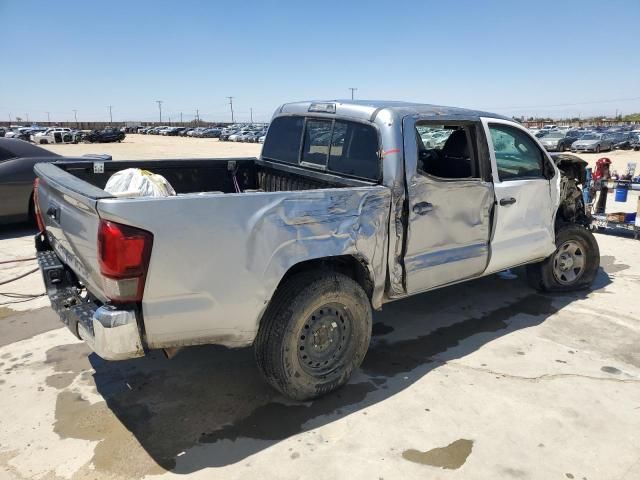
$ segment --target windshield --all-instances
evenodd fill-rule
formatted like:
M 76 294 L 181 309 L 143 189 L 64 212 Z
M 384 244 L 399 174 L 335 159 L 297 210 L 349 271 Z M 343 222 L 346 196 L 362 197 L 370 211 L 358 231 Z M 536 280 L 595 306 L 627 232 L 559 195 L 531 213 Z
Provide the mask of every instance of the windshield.
M 594 134 L 586 134 L 581 137 L 581 140 L 596 140 L 600 137 Z
M 559 132 L 553 132 L 548 134 L 543 138 L 548 139 L 557 139 L 564 138 L 564 134 Z

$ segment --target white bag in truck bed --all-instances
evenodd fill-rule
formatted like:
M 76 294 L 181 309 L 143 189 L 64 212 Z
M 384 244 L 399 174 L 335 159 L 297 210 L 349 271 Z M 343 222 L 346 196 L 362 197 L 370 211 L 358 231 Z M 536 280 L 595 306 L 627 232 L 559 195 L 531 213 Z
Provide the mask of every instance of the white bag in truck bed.
M 131 168 L 115 172 L 108 180 L 104 190 L 112 195 L 120 197 L 136 197 L 140 196 L 149 197 L 160 197 L 175 196 L 176 192 L 166 179 L 161 175 L 155 174 L 149 171 L 137 168 Z

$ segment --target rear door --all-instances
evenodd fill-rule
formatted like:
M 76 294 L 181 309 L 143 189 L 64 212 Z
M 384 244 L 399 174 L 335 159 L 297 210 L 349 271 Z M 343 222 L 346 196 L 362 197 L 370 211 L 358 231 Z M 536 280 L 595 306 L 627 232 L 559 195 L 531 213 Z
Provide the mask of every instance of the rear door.
M 403 120 L 404 144 L 409 210 L 406 247 L 404 262 L 407 293 L 413 294 L 482 274 L 487 267 L 489 256 L 490 222 L 494 196 L 492 183 L 484 178 L 477 147 L 477 140 L 481 127 L 478 122 L 468 122 L 437 120 L 410 116 Z
M 512 122 L 498 119 L 483 118 L 482 122 L 484 127 L 490 153 L 496 205 L 493 232 L 491 243 L 491 258 L 486 273 L 495 272 L 518 265 L 546 258 L 555 251 L 554 221 L 559 199 L 559 172 L 538 141 L 533 138 L 524 128 Z
M 38 203 L 45 224 L 47 236 L 54 250 L 61 260 L 72 270 L 94 295 L 98 296 L 103 301 L 107 300 L 101 293 L 103 288 L 98 259 L 98 239 L 99 218 L 96 208 L 98 198 L 111 197 L 108 193 L 81 180 L 53 164 L 37 164 L 34 170 L 39 178 L 38 195 Z

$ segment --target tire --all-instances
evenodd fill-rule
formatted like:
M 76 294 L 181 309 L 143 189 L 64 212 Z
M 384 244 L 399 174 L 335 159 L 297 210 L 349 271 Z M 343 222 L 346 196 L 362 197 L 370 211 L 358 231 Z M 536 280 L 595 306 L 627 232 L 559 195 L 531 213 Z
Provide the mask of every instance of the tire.
M 40 140 L 39 144 L 43 145 L 47 145 L 48 143 L 48 141 L 46 140 Z
M 600 149 L 601 150 L 599 143 L 598 145 L 596 145 L 595 149 L 595 153 L 600 153 Z
M 562 152 L 560 153 L 565 152 L 565 148 L 564 144 L 561 144 L 559 148 L 559 151 Z
M 543 261 L 527 266 L 527 275 L 530 286 L 540 291 L 551 292 L 562 292 L 580 290 L 590 287 L 597 273 L 600 263 L 600 253 L 596 239 L 590 231 L 578 225 L 572 224 L 560 226 L 556 234 L 556 244 L 557 250 L 549 257 Z M 571 252 L 575 247 L 579 249 L 572 254 Z
M 301 401 L 313 399 L 333 391 L 344 385 L 363 361 L 370 342 L 372 326 L 372 312 L 370 302 L 363 288 L 352 279 L 340 273 L 327 270 L 296 274 L 280 286 L 263 317 L 254 346 L 257 364 L 267 382 L 274 388 L 290 398 Z

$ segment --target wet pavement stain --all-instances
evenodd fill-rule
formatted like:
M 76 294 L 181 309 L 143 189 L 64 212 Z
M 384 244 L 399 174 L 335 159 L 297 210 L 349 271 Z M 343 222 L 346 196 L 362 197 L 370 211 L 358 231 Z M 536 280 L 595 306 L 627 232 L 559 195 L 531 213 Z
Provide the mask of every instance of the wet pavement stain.
M 394 331 L 394 328 L 381 322 L 375 322 L 377 323 L 373 324 L 372 331 L 372 336 L 380 336 L 388 334 Z
M 200 439 L 200 443 L 213 443 L 225 439 L 234 441 L 243 437 L 265 440 L 281 440 L 301 432 L 305 423 L 321 415 L 335 414 L 338 409 L 359 403 L 371 392 L 377 388 L 368 382 L 354 384 L 349 384 L 332 394 L 314 401 L 308 404 L 288 405 L 277 402 L 270 402 L 255 409 L 251 414 L 232 424 L 215 431 L 203 434 Z
M 44 363 L 52 365 L 56 372 L 69 372 L 80 373 L 86 370 L 90 370 L 92 366 L 88 359 L 88 355 L 92 352 L 85 343 L 74 343 L 54 347 L 46 351 L 46 359 Z
M 459 439 L 444 447 L 436 448 L 423 452 L 413 449 L 406 450 L 402 453 L 402 457 L 407 460 L 416 463 L 447 469 L 458 469 L 465 463 L 472 451 L 474 440 L 463 439 Z
M 616 260 L 614 256 L 600 256 L 600 265 L 603 270 L 608 274 L 614 274 L 626 270 L 630 268 L 630 266 L 622 263 L 616 263 Z
M 540 321 L 558 310 L 552 306 L 552 298 L 536 294 L 522 298 L 510 304 L 485 314 L 480 317 L 472 317 L 449 326 L 439 328 L 432 332 L 413 339 L 402 340 L 391 343 L 381 340 L 370 347 L 362 366 L 364 372 L 373 376 L 383 376 L 387 377 L 410 371 L 427 362 L 432 361 L 434 356 L 457 346 L 464 340 L 474 335 L 482 333 L 489 333 L 507 329 L 509 325 L 508 320 L 519 314 L 526 314 L 532 316 L 540 317 Z
M 56 401 L 54 432 L 62 438 L 73 438 L 99 442 L 95 448 L 92 463 L 96 471 L 108 472 L 126 478 L 141 477 L 147 474 L 157 474 L 162 473 L 166 470 L 159 466 L 149 457 L 140 455 L 135 438 L 112 412 L 107 406 L 105 402 L 91 403 L 78 394 L 67 390 L 60 393 Z M 148 423 L 149 417 L 148 411 L 143 407 L 133 408 L 129 410 L 129 422 Z M 134 454 L 135 461 L 126 461 Z
M 601 371 L 611 374 L 618 375 L 622 373 L 622 371 L 614 367 L 610 366 L 603 366 L 602 368 L 601 366 Z
M 58 373 L 46 377 L 45 382 L 50 387 L 58 389 L 63 389 L 67 387 L 72 383 L 76 376 L 76 373 Z

